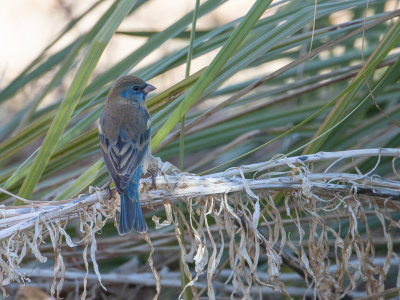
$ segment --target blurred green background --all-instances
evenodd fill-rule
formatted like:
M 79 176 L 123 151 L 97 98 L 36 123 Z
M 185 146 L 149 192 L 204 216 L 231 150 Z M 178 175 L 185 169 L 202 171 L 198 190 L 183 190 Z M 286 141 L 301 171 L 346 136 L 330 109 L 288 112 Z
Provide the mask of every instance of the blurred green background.
M 147 99 L 153 126 L 153 154 L 179 166 L 179 136 L 170 134 L 180 130 L 180 122 L 184 114 L 186 125 L 210 111 L 214 112 L 199 122 L 184 135 L 183 170 L 198 173 L 214 168 L 219 171 L 229 167 L 269 160 L 276 154 L 298 155 L 304 153 L 378 147 L 398 147 L 399 139 L 400 93 L 399 77 L 400 1 L 316 1 L 310 0 L 274 1 L 269 5 L 269 1 L 200 1 L 189 77 L 185 76 L 192 18 L 195 1 L 87 1 L 82 5 L 60 1 L 51 10 L 46 25 L 47 39 L 43 39 L 40 28 L 29 17 L 10 19 L 3 30 L 13 38 L 4 49 L 0 98 L 0 186 L 27 199 L 53 200 L 68 199 L 87 192 L 89 185 L 100 186 L 109 179 L 101 158 L 95 122 L 101 111 L 110 86 L 118 77 L 128 73 L 137 75 L 159 88 Z M 382 160 L 376 172 L 389 178 L 393 177 L 391 160 Z M 18 15 L 27 15 L 26 10 L 1 2 L 0 8 L 4 16 L 10 8 Z M 375 161 L 366 160 L 359 166 L 362 172 L 372 167 Z M 18 38 L 30 28 L 34 41 Z M 13 204 L 14 200 L 1 193 L 2 204 Z M 239 95 L 241 90 L 258 81 L 260 85 Z M 62 18 L 58 19 L 51 13 L 57 10 L 61 11 Z M 20 59 L 28 62 L 23 66 L 14 66 Z M 110 223 L 109 234 L 116 234 Z M 146 214 L 149 224 L 152 212 Z

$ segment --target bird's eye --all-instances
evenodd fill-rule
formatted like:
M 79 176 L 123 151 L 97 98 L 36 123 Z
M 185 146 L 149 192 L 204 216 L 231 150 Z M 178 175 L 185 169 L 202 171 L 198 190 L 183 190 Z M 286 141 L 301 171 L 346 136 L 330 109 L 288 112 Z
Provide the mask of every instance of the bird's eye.
M 137 86 L 133 86 L 133 90 L 135 91 L 139 91 L 139 87 Z

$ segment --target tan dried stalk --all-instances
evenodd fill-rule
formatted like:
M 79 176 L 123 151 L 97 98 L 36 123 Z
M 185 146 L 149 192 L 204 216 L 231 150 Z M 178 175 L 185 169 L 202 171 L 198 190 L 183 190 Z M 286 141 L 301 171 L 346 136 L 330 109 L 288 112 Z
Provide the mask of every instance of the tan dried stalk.
M 174 227 L 177 242 L 183 254 L 185 272 L 190 281 L 185 288 L 191 288 L 195 299 L 206 291 L 210 300 L 216 297 L 216 290 L 250 300 L 257 295 L 279 293 L 289 297 L 301 292 L 295 290 L 282 271 L 282 263 L 303 278 L 306 290 L 302 290 L 302 294 L 313 295 L 322 299 L 337 299 L 344 294 L 354 294 L 362 283 L 365 295 L 381 295 L 385 290 L 385 282 L 390 267 L 397 258 L 393 244 L 392 229 L 400 227 L 400 222 L 392 218 L 392 214 L 400 212 L 400 182 L 381 178 L 373 174 L 384 156 L 395 159 L 400 156 L 400 151 L 396 149 L 362 149 L 358 150 L 326 153 L 290 158 L 283 157 L 267 162 L 231 169 L 221 173 L 204 176 L 180 174 L 168 163 L 156 162 L 163 172 L 157 179 L 157 189 L 151 189 L 151 179 L 143 179 L 141 187 L 142 202 L 143 206 L 164 205 L 165 221 L 152 217 L 157 229 Z M 83 257 L 86 273 L 82 278 L 84 288 L 80 298 L 85 300 L 88 278 L 93 278 L 89 271 L 89 256 L 100 285 L 104 288 L 96 260 L 97 243 L 95 236 L 109 219 L 115 220 L 115 212 L 118 201 L 115 191 L 111 200 L 107 191 L 94 190 L 92 195 L 57 204 L 31 203 L 25 207 L 8 209 L 4 206 L 0 211 L 3 217 L 0 221 L 0 279 L 3 286 L 15 282 L 23 283 L 29 279 L 29 275 L 22 273 L 20 265 L 30 252 L 38 262 L 46 262 L 46 257 L 42 255 L 40 247 L 46 236 L 50 236 L 55 260 L 51 292 L 59 297 L 64 281 L 70 281 L 62 255 L 63 238 L 70 248 L 79 244 L 84 246 Z M 170 243 L 170 239 L 154 233 L 153 238 L 158 239 L 155 247 L 150 240 L 153 229 L 143 237 L 151 250 L 148 262 L 156 280 L 145 283 L 157 287 L 156 299 L 163 285 L 172 286 L 180 283 L 159 275 L 152 260 L 153 253 L 162 242 Z M 386 252 L 384 257 L 377 256 L 373 238 L 377 231 L 370 228 L 369 219 L 375 215 L 380 224 L 380 231 L 386 240 Z M 79 218 L 83 240 L 74 242 L 66 232 L 65 226 L 73 218 Z M 377 156 L 377 165 L 369 172 L 363 175 L 358 171 L 356 159 L 364 159 L 372 156 Z M 180 241 L 179 214 L 184 223 L 186 247 Z M 186 202 L 187 212 L 180 211 L 175 204 L 177 200 Z M 354 167 L 354 173 L 342 172 L 343 165 Z M 347 229 L 339 226 L 346 218 L 348 222 Z M 128 281 L 141 283 L 140 279 L 126 277 Z M 278 194 L 283 197 L 280 204 L 276 203 Z M 222 259 L 225 252 L 229 254 L 228 260 Z M 245 174 L 257 174 L 251 179 Z M 398 174 L 393 166 L 393 177 Z M 346 158 L 352 162 L 344 164 Z M 111 278 L 107 273 L 107 283 Z M 199 293 L 197 287 L 204 288 Z M 266 270 L 260 271 L 260 265 Z

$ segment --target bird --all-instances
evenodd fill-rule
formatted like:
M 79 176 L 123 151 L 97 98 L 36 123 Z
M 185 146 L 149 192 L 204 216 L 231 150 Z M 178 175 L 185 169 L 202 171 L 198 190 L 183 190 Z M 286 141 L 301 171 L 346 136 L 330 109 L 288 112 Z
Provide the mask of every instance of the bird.
M 147 83 L 138 77 L 128 75 L 121 77 L 115 81 L 108 94 L 104 108 L 99 119 L 98 126 L 100 144 L 106 167 L 116 187 L 117 191 L 120 196 L 120 214 L 118 228 L 119 235 L 122 235 L 134 229 L 138 232 L 147 232 L 147 226 L 141 208 L 139 198 L 139 183 L 141 174 L 146 172 L 148 167 L 151 151 L 151 121 L 149 113 L 146 106 L 145 100 L 148 93 L 156 89 L 153 85 Z

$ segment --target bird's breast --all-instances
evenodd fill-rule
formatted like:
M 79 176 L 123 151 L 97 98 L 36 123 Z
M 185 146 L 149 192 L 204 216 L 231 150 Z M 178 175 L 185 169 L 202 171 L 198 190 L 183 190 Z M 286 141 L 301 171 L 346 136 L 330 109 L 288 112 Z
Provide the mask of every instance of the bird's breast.
M 146 108 L 138 105 L 125 104 L 123 105 L 110 105 L 110 107 L 106 107 L 100 119 L 101 130 L 105 136 L 109 136 L 110 140 L 117 141 L 118 135 L 122 134 L 124 138 L 129 139 L 133 139 L 140 135 L 144 132 L 149 129 L 150 123 L 150 118 Z

